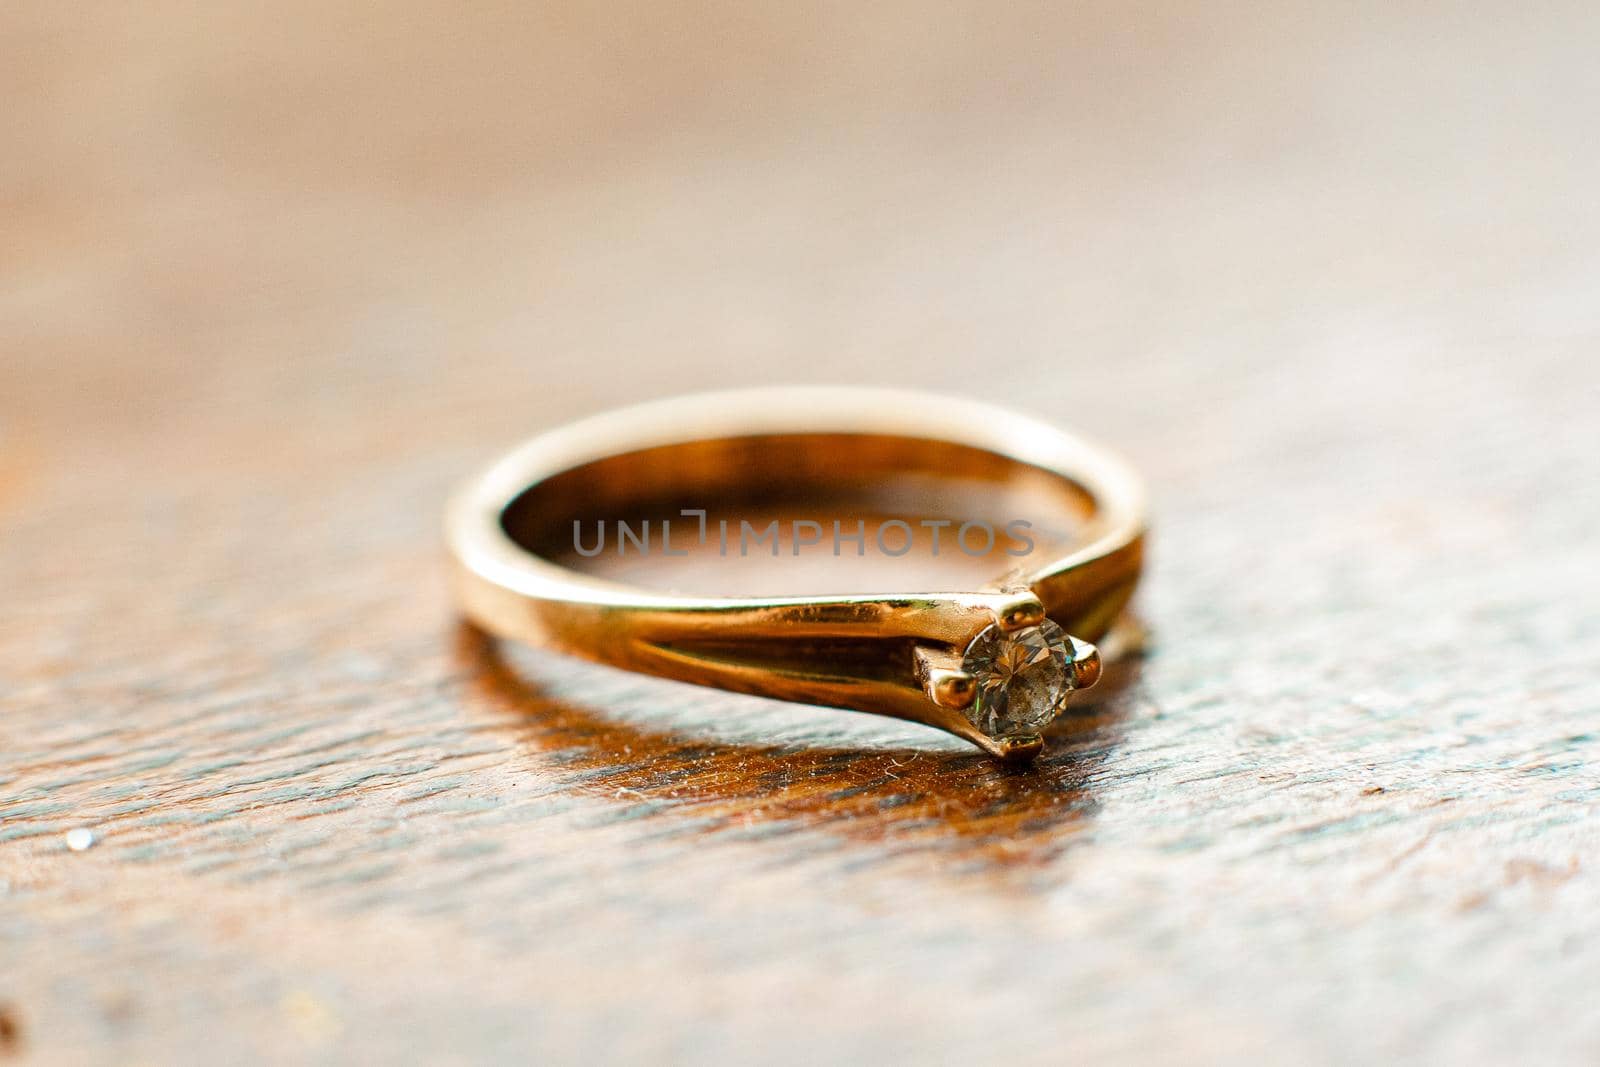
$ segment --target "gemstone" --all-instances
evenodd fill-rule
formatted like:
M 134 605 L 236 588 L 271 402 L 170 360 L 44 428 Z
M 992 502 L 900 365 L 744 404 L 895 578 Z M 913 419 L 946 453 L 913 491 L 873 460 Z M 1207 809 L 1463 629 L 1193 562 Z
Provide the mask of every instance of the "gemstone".
M 1074 688 L 1070 650 L 1065 631 L 1050 620 L 1007 634 L 994 624 L 981 631 L 966 649 L 962 669 L 976 680 L 976 696 L 965 712 L 975 726 L 993 739 L 1037 733 L 1057 715 L 1068 693 Z

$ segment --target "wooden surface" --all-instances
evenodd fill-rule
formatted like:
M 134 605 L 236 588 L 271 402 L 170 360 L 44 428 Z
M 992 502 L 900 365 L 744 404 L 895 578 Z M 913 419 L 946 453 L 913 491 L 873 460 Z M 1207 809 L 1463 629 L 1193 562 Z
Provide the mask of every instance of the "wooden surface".
M 0 17 L 0 1057 L 32 1062 L 933 1061 L 1573 1062 L 1600 1060 L 1600 553 L 1600 247 L 1597 22 L 1592 5 L 719 5 L 349 5 L 3 5 Z M 451 484 L 520 435 L 627 400 L 772 379 L 920 384 L 1020 405 L 1114 442 L 1149 475 L 1158 505 L 1152 567 L 1139 603 L 1149 648 L 1100 702 L 1062 723 L 1053 756 L 1033 773 L 1009 772 L 930 730 L 645 682 L 528 651 L 501 655 L 455 623 L 442 582 L 439 513 Z

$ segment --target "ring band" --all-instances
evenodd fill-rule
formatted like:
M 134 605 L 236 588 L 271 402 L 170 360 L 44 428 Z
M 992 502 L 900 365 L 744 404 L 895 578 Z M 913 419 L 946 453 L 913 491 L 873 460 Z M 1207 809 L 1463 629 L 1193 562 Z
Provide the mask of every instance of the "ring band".
M 531 439 L 476 477 L 451 502 L 445 523 L 461 609 L 474 623 L 495 634 L 649 675 L 773 698 L 888 715 L 944 729 L 1001 758 L 1030 759 L 1042 750 L 1041 731 L 1074 691 L 1095 684 L 1101 665 L 1094 645 L 1123 609 L 1139 578 L 1146 524 L 1144 494 L 1139 478 L 1116 457 L 1048 424 L 970 400 L 878 389 L 785 387 L 706 394 L 647 404 L 593 417 Z M 733 493 L 779 499 L 788 488 L 870 484 L 900 476 L 960 477 L 1007 491 L 1039 493 L 1070 503 L 1078 521 L 1071 540 L 973 590 L 812 596 L 699 596 L 655 591 L 613 581 L 568 565 L 549 547 L 561 529 L 576 529 L 575 515 Z

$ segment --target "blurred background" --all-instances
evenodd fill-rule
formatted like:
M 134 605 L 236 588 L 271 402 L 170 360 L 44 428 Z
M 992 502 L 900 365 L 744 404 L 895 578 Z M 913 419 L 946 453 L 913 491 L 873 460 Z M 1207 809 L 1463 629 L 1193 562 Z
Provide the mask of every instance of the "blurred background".
M 0 883 L 11 887 L 0 1046 L 84 1056 L 441 1056 L 551 1049 L 627 1057 L 914 1050 L 939 1058 L 1078 1052 L 1352 1059 L 1595 1058 L 1600 1032 L 1586 997 L 1596 975 L 1594 740 L 1600 384 L 1600 18 L 1592 4 L 344 3 L 271 4 L 4 4 L 0 19 L 0 801 Z M 608 779 L 612 715 L 700 745 L 806 741 L 803 712 L 726 718 L 585 674 L 555 687 L 602 710 L 552 751 L 500 732 L 462 678 L 436 531 L 447 490 L 512 440 L 589 411 L 674 392 L 765 382 L 872 382 L 968 394 L 1040 413 L 1115 445 L 1150 477 L 1157 509 L 1152 570 L 1140 603 L 1154 642 L 1136 687 L 1082 735 L 1097 755 L 1066 793 L 962 772 L 994 822 L 954 830 L 936 785 L 899 814 L 887 801 L 836 832 L 837 805 L 772 799 L 779 780 L 853 789 L 847 771 L 769 754 L 772 779 Z M 683 804 L 769 833 L 768 839 L 707 835 L 692 856 L 665 842 Z M 260 760 L 284 760 L 287 794 L 234 765 L 246 710 L 290 731 L 249 741 Z M 411 837 L 382 837 L 396 802 L 386 783 L 478 767 L 405 811 Z M 638 821 L 596 840 L 548 833 L 551 798 L 597 819 L 618 806 Z M 850 720 L 852 750 L 942 749 L 907 726 Z M 88 812 L 104 844 L 74 858 L 58 842 Z M 335 722 L 348 724 L 342 765 L 316 762 Z M 988 1027 L 1001 1014 L 1032 1020 L 1026 1034 Z M 348 843 L 385 840 L 381 865 Z M 892 793 L 882 761 L 860 779 Z
M 84 449 L 126 434 L 242 442 L 255 432 L 313 453 L 472 430 L 472 446 L 523 433 L 545 416 L 726 382 L 872 380 L 995 396 L 1111 432 L 1124 420 L 1180 416 L 1192 472 L 1214 474 L 1279 435 L 1299 452 L 1404 432 L 1433 448 L 1470 448 L 1550 374 L 1590 385 L 1572 339 L 1594 325 L 1596 22 L 1584 5 L 1007 5 L 702 4 L 316 5 L 101 5 L 66 18 L 52 5 L 8 4 L 4 16 L 5 380 L 10 432 L 26 432 L 50 410 L 93 421 L 63 442 Z M 1431 404 L 1465 405 L 1449 423 L 1417 418 Z

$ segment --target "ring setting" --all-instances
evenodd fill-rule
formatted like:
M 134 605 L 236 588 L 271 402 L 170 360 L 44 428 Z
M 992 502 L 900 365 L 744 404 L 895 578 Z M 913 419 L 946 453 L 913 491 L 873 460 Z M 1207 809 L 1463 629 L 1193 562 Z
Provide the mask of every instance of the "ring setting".
M 957 684 L 957 690 L 972 697 L 966 709 L 970 722 L 992 738 L 1027 738 L 1038 734 L 1062 711 L 1071 692 L 1091 687 L 1099 676 L 1099 652 L 1092 644 L 1074 640 L 1048 618 L 1008 633 L 996 623 L 984 629 L 965 650 L 961 672 L 947 679 L 971 678 L 971 685 Z

